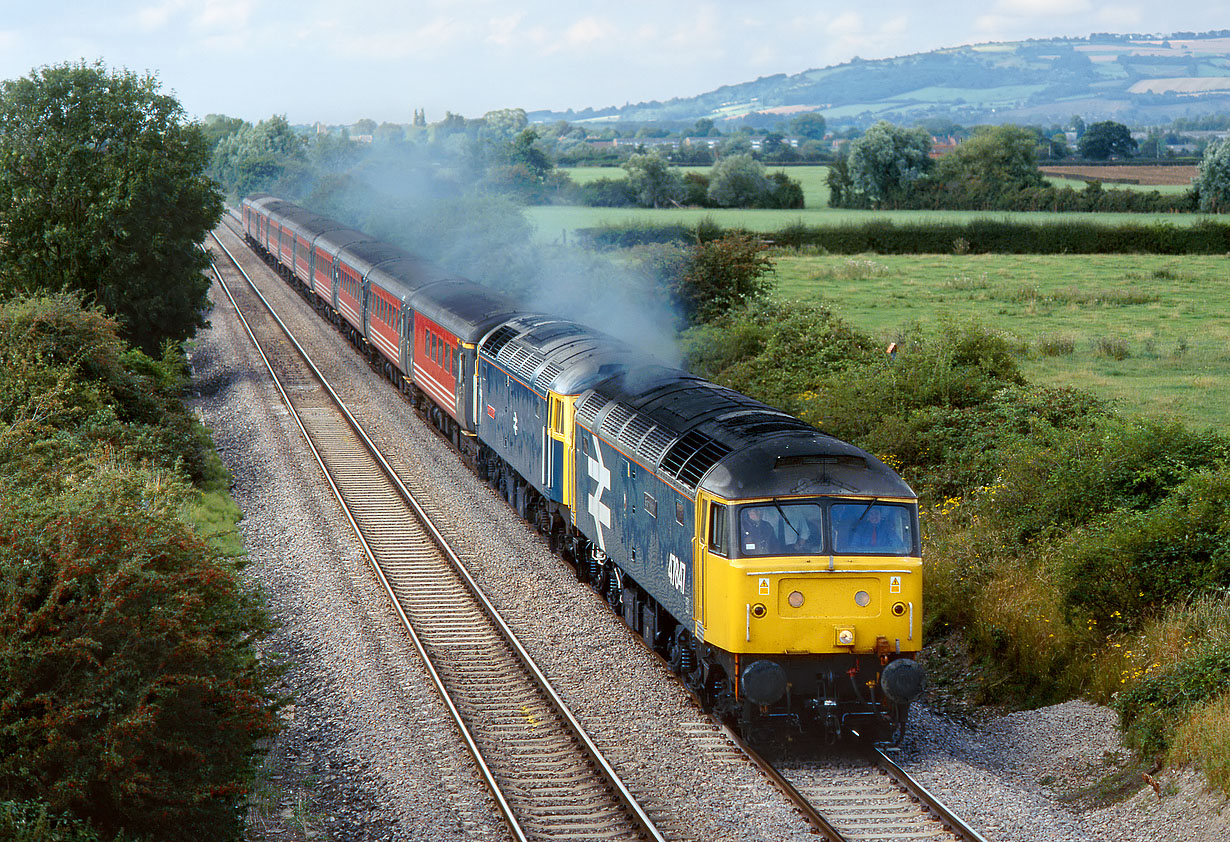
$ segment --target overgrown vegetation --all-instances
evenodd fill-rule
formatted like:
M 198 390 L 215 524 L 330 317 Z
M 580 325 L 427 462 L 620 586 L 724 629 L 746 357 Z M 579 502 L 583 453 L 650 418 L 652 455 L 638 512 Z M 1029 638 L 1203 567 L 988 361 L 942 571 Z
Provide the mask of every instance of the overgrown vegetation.
M 123 345 L 115 321 L 66 294 L 53 297 L 19 297 L 0 302 L 0 801 L 0 821 L 31 840 L 107 838 L 222 839 L 234 837 L 242 827 L 240 811 L 259 740 L 275 732 L 275 699 L 269 688 L 274 672 L 256 657 L 253 640 L 268 628 L 258 601 L 240 585 L 235 566 L 199 533 L 192 516 L 199 495 L 190 482 L 214 473 L 209 440 L 181 401 L 187 371 L 178 352 L 156 360 Z

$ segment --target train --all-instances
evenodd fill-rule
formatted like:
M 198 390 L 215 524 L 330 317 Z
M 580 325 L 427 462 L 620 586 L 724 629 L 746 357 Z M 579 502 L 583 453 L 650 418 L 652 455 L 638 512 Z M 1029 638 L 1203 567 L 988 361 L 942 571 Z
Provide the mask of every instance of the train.
M 916 660 L 922 645 L 922 579 L 918 495 L 881 459 L 762 402 L 679 369 L 594 328 L 549 313 L 527 312 L 510 297 L 286 200 L 258 193 L 242 199 L 239 216 L 245 240 L 370 360 L 505 501 L 540 532 L 549 544 L 671 668 L 709 711 L 751 736 L 781 724 L 830 743 L 849 735 L 896 744 L 905 732 L 909 709 L 925 690 L 925 672 Z

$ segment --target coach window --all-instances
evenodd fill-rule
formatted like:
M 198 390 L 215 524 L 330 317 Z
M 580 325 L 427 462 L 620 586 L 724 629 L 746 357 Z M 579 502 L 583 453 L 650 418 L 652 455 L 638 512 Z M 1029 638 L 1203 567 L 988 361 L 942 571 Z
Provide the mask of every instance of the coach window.
M 716 503 L 711 503 L 709 517 L 709 543 L 711 552 L 724 556 L 729 556 L 727 506 Z

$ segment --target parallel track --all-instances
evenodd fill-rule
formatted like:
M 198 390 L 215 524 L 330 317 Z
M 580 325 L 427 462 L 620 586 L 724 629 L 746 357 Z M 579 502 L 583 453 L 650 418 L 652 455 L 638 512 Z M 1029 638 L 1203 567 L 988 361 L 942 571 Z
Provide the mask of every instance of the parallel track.
M 215 263 L 214 272 L 265 362 L 286 405 L 311 448 L 380 581 L 446 703 L 513 838 L 519 840 L 664 839 L 659 830 L 590 739 L 477 586 L 454 551 L 380 453 L 228 250 L 214 237 L 218 247 L 230 260 L 225 275 L 242 275 L 248 285 L 229 284 Z

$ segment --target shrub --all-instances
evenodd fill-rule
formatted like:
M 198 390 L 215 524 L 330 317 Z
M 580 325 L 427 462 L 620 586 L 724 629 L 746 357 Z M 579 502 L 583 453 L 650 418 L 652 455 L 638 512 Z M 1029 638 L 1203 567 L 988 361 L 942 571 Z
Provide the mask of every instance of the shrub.
M 1201 647 L 1193 654 L 1169 667 L 1142 677 L 1132 686 L 1121 693 L 1112 703 L 1119 714 L 1128 743 L 1146 755 L 1158 755 L 1165 751 L 1177 727 L 1187 716 L 1225 693 L 1225 689 L 1230 683 L 1230 647 L 1212 645 Z
M 1065 603 L 1080 615 L 1093 618 L 1106 630 L 1135 627 L 1147 613 L 1191 596 L 1230 587 L 1230 472 L 1224 470 L 1194 474 L 1155 505 L 1143 511 L 1116 510 L 1111 516 L 1064 546 L 1059 563 L 1063 577 Z
M 874 353 L 871 339 L 856 331 L 822 304 L 795 302 L 759 301 L 727 313 L 711 323 L 691 328 L 682 337 L 686 366 L 695 373 L 787 410 L 799 410 L 814 398 L 814 392 L 826 377 L 870 358 Z
M 85 823 L 70 816 L 55 816 L 48 812 L 47 805 L 34 802 L 0 801 L 0 838 L 9 842 L 101 842 L 98 834 Z
M 8 465 L 0 492 L 0 796 L 45 803 L 55 813 L 69 812 L 110 835 L 120 830 L 167 840 L 226 839 L 239 830 L 239 807 L 252 772 L 256 742 L 275 732 L 274 700 L 267 688 L 270 674 L 256 659 L 250 640 L 268 626 L 253 598 L 242 591 L 232 569 L 218 559 L 183 516 L 191 494 L 168 476 L 128 468 L 96 454 L 62 463 L 60 470 L 34 476 Z
M 687 272 L 673 283 L 669 291 L 678 303 L 681 312 L 690 323 L 710 321 L 733 309 L 763 299 L 772 288 L 773 263 L 766 253 L 767 246 L 758 238 L 737 231 L 715 240 L 699 241 L 693 246 Z

